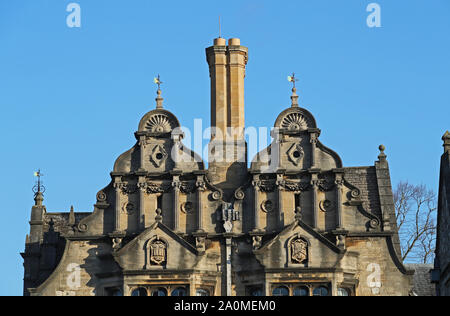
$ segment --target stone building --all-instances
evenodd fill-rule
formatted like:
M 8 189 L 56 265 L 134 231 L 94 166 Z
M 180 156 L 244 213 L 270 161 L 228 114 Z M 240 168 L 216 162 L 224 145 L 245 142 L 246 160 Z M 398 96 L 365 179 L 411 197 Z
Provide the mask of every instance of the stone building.
M 440 176 L 438 199 L 437 232 L 437 237 L 434 268 L 432 274 L 432 278 L 436 285 L 436 294 L 442 296 L 450 296 L 450 133 L 447 131 L 442 138 L 444 142 L 444 153 L 441 157 Z
M 111 173 L 111 182 L 97 193 L 93 213 L 51 213 L 46 211 L 41 190 L 37 190 L 31 214 L 30 231 L 23 256 L 25 270 L 24 295 L 133 295 L 137 296 L 228 295 L 289 295 L 293 296 L 326 295 L 409 295 L 412 287 L 412 271 L 406 269 L 401 260 L 388 163 L 382 146 L 374 166 L 344 167 L 338 154 L 319 141 L 321 132 L 312 113 L 298 105 L 298 98 L 294 84 L 290 105 L 275 120 L 272 143 L 249 162 L 244 134 L 244 80 L 249 51 L 236 39 L 217 38 L 206 51 L 211 81 L 211 123 L 213 130 L 209 147 L 208 169 L 198 155 L 185 147 L 179 121 L 169 110 L 164 109 L 159 87 L 155 109 L 144 115 L 135 134 L 137 141 L 132 148 L 118 157 Z

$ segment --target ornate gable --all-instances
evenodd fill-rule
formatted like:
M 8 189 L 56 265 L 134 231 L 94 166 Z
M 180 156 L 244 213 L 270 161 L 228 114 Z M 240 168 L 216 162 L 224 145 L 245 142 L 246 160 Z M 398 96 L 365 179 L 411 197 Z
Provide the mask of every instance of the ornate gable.
M 133 271 L 159 269 L 178 269 L 181 264 L 185 268 L 192 268 L 196 260 L 198 254 L 197 249 L 181 238 L 166 226 L 160 222 L 156 222 L 151 226 L 127 244 L 121 249 L 115 252 L 113 255 L 115 259 L 124 271 Z M 180 257 L 184 259 L 180 262 Z

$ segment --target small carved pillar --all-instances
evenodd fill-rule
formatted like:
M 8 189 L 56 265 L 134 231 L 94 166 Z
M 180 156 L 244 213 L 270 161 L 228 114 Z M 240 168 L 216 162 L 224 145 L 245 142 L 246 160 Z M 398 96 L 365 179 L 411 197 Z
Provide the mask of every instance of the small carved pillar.
M 232 294 L 232 259 L 231 249 L 232 245 L 232 237 L 230 237 L 232 236 L 226 237 L 225 246 L 226 244 L 226 296 L 231 296 Z
M 315 168 L 317 166 L 316 157 L 317 136 L 317 134 L 316 133 L 312 133 L 310 134 L 310 138 L 309 140 L 311 144 L 311 168 Z
M 252 184 L 254 189 L 254 231 L 261 231 L 259 213 L 259 198 L 260 184 L 259 175 L 254 175 Z
M 281 146 L 283 134 L 280 134 L 280 128 L 276 128 L 271 131 L 271 135 L 274 140 L 272 145 L 271 148 L 269 156 L 269 165 L 266 167 L 262 167 L 261 171 L 264 173 L 274 173 L 281 168 Z
M 203 193 L 206 189 L 206 186 L 203 177 L 203 175 L 197 175 L 197 179 L 196 183 L 197 189 L 197 203 L 198 207 L 197 218 L 197 225 L 198 229 L 197 232 L 203 232 Z
M 313 215 L 313 219 L 312 224 L 313 228 L 317 229 L 318 227 L 318 217 L 319 211 L 318 194 L 318 188 L 319 182 L 317 173 L 312 173 L 312 178 L 311 182 L 312 190 L 312 197 Z
M 179 198 L 180 188 L 181 184 L 179 180 L 179 175 L 174 175 L 172 184 L 173 190 L 173 210 L 174 222 L 174 226 L 173 228 L 175 232 L 179 232 L 179 209 L 180 207 L 179 202 Z
M 279 224 L 280 227 L 284 227 L 284 223 L 283 204 L 283 200 L 282 193 L 284 184 L 285 180 L 284 182 L 283 172 L 278 172 L 277 175 L 276 185 L 277 187 L 277 195 L 278 199 L 277 216 Z
M 145 228 L 145 195 L 147 187 L 147 183 L 145 181 L 145 177 L 141 176 L 139 176 L 138 188 L 139 190 L 139 202 L 138 215 L 137 222 L 138 226 L 138 230 L 141 230 Z
M 121 230 L 120 219 L 120 215 L 121 195 L 121 191 L 124 185 L 121 181 L 121 177 L 117 175 L 114 179 L 114 186 L 116 194 L 115 203 L 115 232 L 120 232 Z
M 145 148 L 147 144 L 146 136 L 142 135 L 140 136 L 139 137 L 140 155 L 140 166 L 139 170 L 142 171 L 144 170 L 145 154 Z
M 175 163 L 175 168 L 178 168 L 181 161 L 180 154 L 181 146 L 181 140 L 183 139 L 184 135 L 185 134 L 181 131 L 182 130 L 178 128 L 174 130 L 173 130 L 171 134 L 172 139 L 174 143 L 172 149 L 172 155 L 171 155 Z
M 342 203 L 342 191 L 344 182 L 343 179 L 343 174 L 341 173 L 336 173 L 336 177 L 335 181 L 336 187 L 336 229 L 342 229 L 343 227 Z

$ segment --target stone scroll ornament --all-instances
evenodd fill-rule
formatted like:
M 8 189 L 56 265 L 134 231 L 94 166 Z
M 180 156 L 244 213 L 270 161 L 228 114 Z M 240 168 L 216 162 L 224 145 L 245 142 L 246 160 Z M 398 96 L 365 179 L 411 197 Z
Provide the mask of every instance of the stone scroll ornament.
M 307 259 L 307 255 L 308 245 L 306 241 L 300 238 L 296 238 L 291 244 L 291 259 L 293 263 L 300 264 L 304 263 Z

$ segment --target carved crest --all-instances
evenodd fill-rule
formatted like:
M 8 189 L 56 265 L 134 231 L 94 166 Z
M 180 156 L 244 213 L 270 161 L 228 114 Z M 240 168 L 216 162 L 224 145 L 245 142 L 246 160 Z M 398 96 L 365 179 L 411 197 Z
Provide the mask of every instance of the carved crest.
M 166 243 L 161 240 L 157 238 L 157 239 L 150 243 L 150 260 L 152 264 L 157 265 L 162 265 L 166 260 L 167 247 Z
M 293 263 L 300 264 L 305 263 L 308 257 L 308 245 L 306 241 L 304 239 L 300 238 L 295 238 L 291 243 L 291 259 Z

